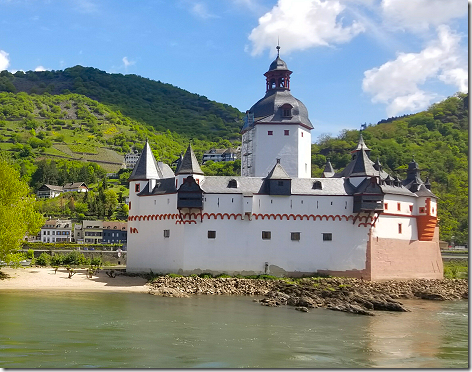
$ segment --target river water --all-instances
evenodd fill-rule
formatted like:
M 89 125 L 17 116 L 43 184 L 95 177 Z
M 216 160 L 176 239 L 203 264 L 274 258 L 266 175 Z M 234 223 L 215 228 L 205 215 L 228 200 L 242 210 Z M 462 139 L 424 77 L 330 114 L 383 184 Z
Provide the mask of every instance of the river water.
M 89 368 L 138 368 L 142 367 L 163 368 L 238 368 L 369 368 L 374 367 L 397 368 L 468 368 L 468 302 L 463 300 L 451 302 L 417 301 L 412 300 L 402 301 L 412 311 L 407 313 L 380 312 L 374 317 L 362 316 L 321 309 L 311 309 L 309 313 L 296 312 L 293 307 L 272 308 L 259 305 L 249 297 L 223 296 L 197 296 L 190 298 L 165 298 L 146 294 L 126 293 L 28 292 L 0 291 L 0 368 Z

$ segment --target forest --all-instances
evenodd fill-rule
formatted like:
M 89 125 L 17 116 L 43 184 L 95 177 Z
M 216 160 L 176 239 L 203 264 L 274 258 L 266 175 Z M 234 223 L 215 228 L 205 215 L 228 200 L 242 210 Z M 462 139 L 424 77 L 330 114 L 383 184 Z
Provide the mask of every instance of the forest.
M 9 156 L 34 191 L 43 183 L 60 184 L 64 182 L 87 181 L 98 188 L 107 173 L 118 173 L 119 180 L 112 180 L 108 187 L 122 194 L 129 171 L 120 170 L 123 155 L 131 151 L 140 151 L 147 138 L 157 159 L 172 164 L 191 142 L 198 159 L 211 148 L 237 147 L 240 143 L 239 130 L 241 126 L 242 113 L 228 105 L 218 103 L 172 86 L 133 75 L 109 74 L 96 69 L 77 66 L 63 71 L 19 72 L 12 74 L 6 71 L 0 72 L 0 150 Z M 413 158 L 419 163 L 423 180 L 429 177 L 433 192 L 438 196 L 441 239 L 463 245 L 468 239 L 468 95 L 459 93 L 416 114 L 382 120 L 366 126 L 363 136 L 371 152 L 371 158 L 374 162 L 378 157 L 383 167 L 389 173 L 404 179 L 408 164 Z M 344 130 L 337 136 L 321 135 L 312 145 L 312 177 L 320 177 L 328 158 L 338 172 L 350 162 L 350 152 L 357 145 L 359 130 Z M 234 162 L 218 163 L 207 162 L 202 168 L 206 175 L 239 175 L 240 160 Z M 95 215 L 111 213 L 94 207 L 92 202 L 85 211 Z

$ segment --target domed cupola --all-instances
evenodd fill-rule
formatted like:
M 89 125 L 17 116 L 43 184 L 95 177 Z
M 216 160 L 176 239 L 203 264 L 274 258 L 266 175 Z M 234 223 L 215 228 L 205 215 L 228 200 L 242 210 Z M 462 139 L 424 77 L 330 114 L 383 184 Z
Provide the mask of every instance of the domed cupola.
M 293 72 L 288 69 L 287 64 L 279 57 L 280 46 L 277 46 L 277 56 L 275 60 L 271 64 L 268 71 L 263 75 L 266 76 L 266 93 L 270 90 L 290 90 L 290 76 Z

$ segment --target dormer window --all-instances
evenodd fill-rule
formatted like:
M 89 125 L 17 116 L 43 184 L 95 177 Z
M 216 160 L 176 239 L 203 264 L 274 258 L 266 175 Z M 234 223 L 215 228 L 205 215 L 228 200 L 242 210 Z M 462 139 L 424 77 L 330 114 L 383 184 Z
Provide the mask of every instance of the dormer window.
M 293 107 L 289 104 L 285 104 L 281 106 L 282 112 L 282 116 L 285 118 L 291 118 L 292 116 L 292 109 Z
M 315 181 L 313 184 L 312 188 L 315 189 L 321 190 L 322 188 L 322 183 L 319 181 Z
M 231 188 L 237 188 L 238 186 L 237 181 L 235 179 L 231 179 L 230 181 L 229 179 L 228 186 L 226 187 Z

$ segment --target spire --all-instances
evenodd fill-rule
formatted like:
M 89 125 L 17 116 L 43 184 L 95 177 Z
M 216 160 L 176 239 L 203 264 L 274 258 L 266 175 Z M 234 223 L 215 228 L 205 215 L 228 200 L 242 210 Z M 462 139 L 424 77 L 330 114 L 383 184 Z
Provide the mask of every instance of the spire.
M 362 134 L 361 132 L 359 139 L 357 147 L 352 151 L 350 152 L 353 153 L 363 150 L 366 151 L 371 151 L 366 145 L 363 138 Z
M 202 175 L 204 174 L 199 165 L 196 157 L 192 148 L 190 144 L 189 145 L 176 171 L 176 175 L 183 174 L 198 174 Z
M 159 179 L 158 166 L 147 139 L 145 145 L 137 162 L 130 176 L 129 181 L 136 180 L 140 180 Z
M 335 173 L 331 163 L 330 162 L 330 158 L 327 158 L 327 163 L 326 161 L 325 167 L 323 173 L 323 177 L 328 178 L 332 177 Z

